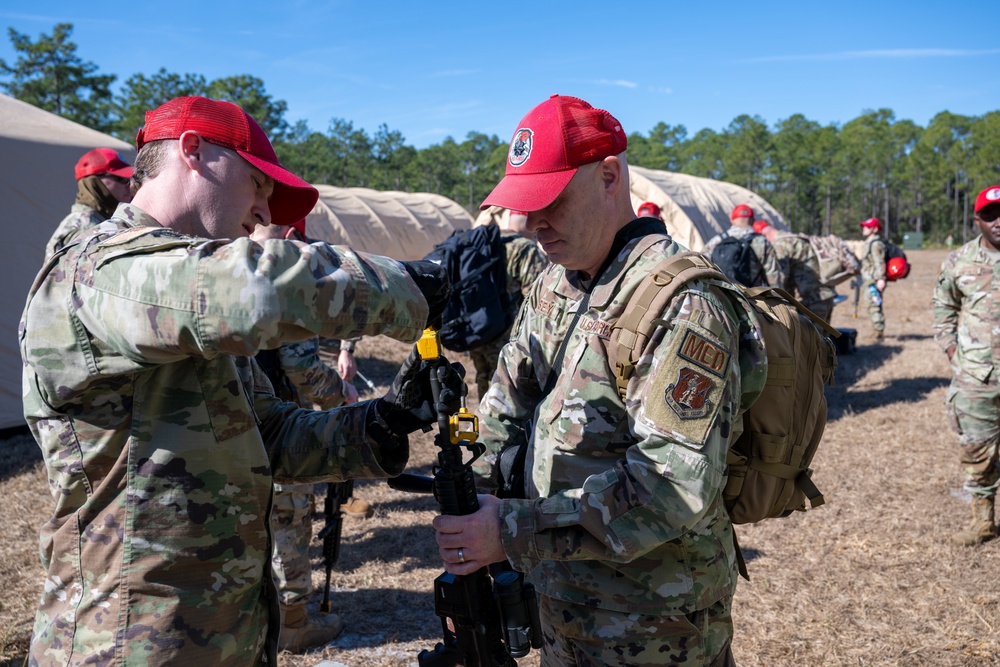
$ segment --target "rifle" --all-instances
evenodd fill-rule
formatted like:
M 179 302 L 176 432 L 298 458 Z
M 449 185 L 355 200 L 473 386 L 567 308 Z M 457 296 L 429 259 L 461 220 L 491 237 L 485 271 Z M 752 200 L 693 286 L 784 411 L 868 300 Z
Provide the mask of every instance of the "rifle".
M 331 576 L 333 568 L 339 557 L 339 553 L 343 519 L 341 505 L 351 497 L 353 489 L 353 480 L 345 482 L 337 483 L 328 483 L 327 492 L 324 503 L 325 525 L 318 535 L 322 542 L 322 548 L 325 570 L 325 587 L 323 600 L 320 606 L 321 613 L 325 615 L 331 612 L 330 594 Z
M 851 281 L 850 286 L 854 288 L 853 313 L 853 319 L 858 319 L 858 311 L 860 295 L 860 291 L 862 280 L 860 275 L 856 275 Z
M 523 582 L 523 575 L 511 568 L 493 567 L 493 577 L 485 566 L 471 575 L 455 575 L 445 572 L 434 580 L 435 612 L 441 619 L 443 640 L 432 649 L 418 653 L 419 667 L 517 667 L 514 658 L 526 656 L 531 648 L 540 648 L 541 638 L 537 601 L 533 585 Z M 471 464 L 485 452 L 485 447 L 478 441 L 478 418 L 466 410 L 463 396 L 461 409 L 454 415 L 438 414 L 438 432 L 434 439 L 439 451 L 433 478 L 407 474 L 388 480 L 390 487 L 399 490 L 421 493 L 433 492 L 443 514 L 459 516 L 475 513 L 479 507 Z M 422 360 L 441 363 L 439 343 L 434 329 L 427 329 L 416 347 Z M 441 387 L 435 372 L 431 372 L 431 384 L 436 406 Z M 474 455 L 468 462 L 463 461 L 463 447 Z

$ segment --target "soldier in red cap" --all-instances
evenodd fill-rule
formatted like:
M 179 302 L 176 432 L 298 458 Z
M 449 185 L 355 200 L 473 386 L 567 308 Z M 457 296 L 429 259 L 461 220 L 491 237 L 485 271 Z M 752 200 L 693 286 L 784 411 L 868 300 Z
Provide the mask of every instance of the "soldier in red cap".
M 101 222 L 111 217 L 119 202 L 130 202 L 131 196 L 129 184 L 133 169 L 118 152 L 108 148 L 96 148 L 82 155 L 75 166 L 75 174 L 78 190 L 71 212 L 59 224 L 47 244 L 45 251 L 46 259 L 67 245 L 79 235 L 91 230 Z
M 873 217 L 860 222 L 865 243 L 862 255 L 861 277 L 863 281 L 862 290 L 866 300 L 867 308 L 874 332 L 876 342 L 883 341 L 885 326 L 885 319 L 883 309 L 883 296 L 887 283 L 886 269 L 887 255 L 887 248 L 881 237 L 882 223 L 878 218 Z
M 954 376 L 947 396 L 946 409 L 950 425 L 959 437 L 961 463 L 965 477 L 964 489 L 971 495 L 971 522 L 953 536 L 954 541 L 965 546 L 974 546 L 998 537 L 994 504 L 1000 484 L 1000 366 L 996 346 L 996 322 L 1000 320 L 1000 299 L 997 295 L 996 278 L 1000 257 L 1000 186 L 992 186 L 979 193 L 974 206 L 974 221 L 981 233 L 949 255 L 942 264 L 934 293 L 934 333 L 936 341 L 948 357 Z
M 234 103 L 182 96 L 148 112 L 138 136 L 132 202 L 120 204 L 111 218 L 47 262 L 29 293 L 21 323 L 25 418 L 43 453 L 54 502 L 52 517 L 41 529 L 40 557 L 46 573 L 29 652 L 31 665 L 111 664 L 247 666 L 277 664 L 279 610 L 269 569 L 272 542 L 269 516 L 274 482 L 303 483 L 392 476 L 402 471 L 408 458 L 408 433 L 437 422 L 430 372 L 438 374 L 442 407 L 457 411 L 464 385 L 456 368 L 421 364 L 414 349 L 384 397 L 326 411 L 311 411 L 279 398 L 253 357 L 259 350 L 318 335 L 338 338 L 382 334 L 415 342 L 429 321 L 438 321 L 449 296 L 445 272 L 430 262 L 406 263 L 319 243 L 306 245 L 273 238 L 257 244 L 249 236 L 258 224 L 290 224 L 306 216 L 319 198 L 316 189 L 282 167 L 260 125 Z
M 785 274 L 777 254 L 768 239 L 754 230 L 754 211 L 748 204 L 739 204 L 731 211 L 731 227 L 708 241 L 700 252 L 718 265 L 728 277 L 749 287 L 756 286 L 782 286 L 785 281 Z
M 663 220 L 635 215 L 630 194 L 625 130 L 611 114 L 575 97 L 554 96 L 529 111 L 512 137 L 505 176 L 482 204 L 527 211 L 527 225 L 552 262 L 532 286 L 499 361 L 493 383 L 479 406 L 480 438 L 492 456 L 483 458 L 491 475 L 500 473 L 492 458 L 510 443 L 526 440 L 523 498 L 480 496 L 481 510 L 466 516 L 439 516 L 434 519 L 440 554 L 448 571 L 461 576 L 506 559 L 539 590 L 543 665 L 733 665 L 731 605 L 738 573 L 732 526 L 722 501 L 729 437 L 740 424 L 743 407 L 755 400 L 766 376 L 766 360 L 759 336 L 743 335 L 737 306 L 717 283 L 695 281 L 685 284 L 659 315 L 665 323 L 651 337 L 622 394 L 606 352 L 611 331 L 640 283 L 662 260 L 683 250 L 667 233 Z

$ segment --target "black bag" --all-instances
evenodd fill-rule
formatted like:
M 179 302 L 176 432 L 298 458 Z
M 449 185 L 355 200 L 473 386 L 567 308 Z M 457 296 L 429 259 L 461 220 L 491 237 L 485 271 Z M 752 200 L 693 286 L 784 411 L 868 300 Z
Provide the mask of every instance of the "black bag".
M 712 251 L 711 260 L 731 279 L 748 287 L 768 285 L 763 268 L 751 246 L 752 240 L 760 235 L 756 233 L 752 233 L 738 239 L 724 232 L 720 241 Z
M 505 332 L 513 323 L 506 286 L 506 255 L 497 225 L 484 225 L 467 230 L 454 232 L 450 237 L 435 247 L 424 259 L 438 264 L 446 270 L 451 281 L 452 295 L 443 313 L 439 341 L 450 351 L 465 352 L 492 342 Z
M 886 252 L 886 276 L 887 280 L 892 281 L 899 280 L 907 277 L 910 271 L 910 265 L 904 251 L 898 246 L 888 241 L 884 241 Z

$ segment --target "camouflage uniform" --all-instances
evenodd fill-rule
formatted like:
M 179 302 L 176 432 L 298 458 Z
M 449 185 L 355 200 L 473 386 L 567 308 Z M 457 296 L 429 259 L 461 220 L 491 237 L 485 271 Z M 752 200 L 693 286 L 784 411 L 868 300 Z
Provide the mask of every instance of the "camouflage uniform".
M 515 319 L 527 293 L 532 284 L 548 263 L 547 259 L 536 243 L 515 233 L 507 233 L 502 236 L 507 262 L 507 291 L 510 302 L 511 322 Z M 500 351 L 509 339 L 511 329 L 508 329 L 494 341 L 486 345 L 469 351 L 470 356 L 476 370 L 476 379 L 479 398 L 483 397 L 487 391 L 496 368 Z
M 774 249 L 785 276 L 784 289 L 794 295 L 797 291 L 799 300 L 807 307 L 826 321 L 830 322 L 836 291 L 820 282 L 819 269 L 819 262 L 808 239 L 796 234 L 783 233 L 778 235 L 773 244 Z
M 877 289 L 875 283 L 879 280 L 886 280 L 886 247 L 884 241 L 875 233 L 866 238 L 862 258 L 861 274 L 863 281 L 862 292 L 866 301 L 868 313 L 872 323 L 873 329 L 877 332 L 883 332 L 885 328 L 885 320 L 882 302 L 876 303 L 872 294 L 873 287 Z
M 272 569 L 279 600 L 284 605 L 304 604 L 313 589 L 311 581 L 311 563 L 308 550 L 312 535 L 312 507 L 314 488 L 313 484 L 299 485 L 274 484 L 275 491 L 270 519 L 273 539 Z M 284 343 L 275 351 L 278 363 L 276 371 L 267 373 L 278 397 L 302 407 L 325 410 L 340 406 L 344 400 L 343 381 L 336 369 L 324 363 L 319 356 L 319 337 L 314 337 L 303 341 Z
M 1000 254 L 988 251 L 981 246 L 981 235 L 951 253 L 942 264 L 934 293 L 934 331 L 936 343 L 944 350 L 953 345 L 957 346 L 951 363 L 954 376 L 946 400 L 946 408 L 951 427 L 958 434 L 962 451 L 961 459 L 966 475 L 965 488 L 976 496 L 995 497 L 1000 480 L 997 445 L 1000 440 L 1000 380 L 997 376 L 996 360 L 1000 355 L 1000 332 L 996 327 L 1000 314 Z
M 305 411 L 275 397 L 269 381 L 251 357 L 260 349 L 317 335 L 340 337 L 384 334 L 412 342 L 421 334 L 428 305 L 398 262 L 327 245 L 198 239 L 164 228 L 135 206 L 124 204 L 97 231 L 46 263 L 30 291 L 20 328 L 26 420 L 41 447 L 56 505 L 53 517 L 41 530 L 40 553 L 46 576 L 30 650 L 31 665 L 123 664 L 274 665 L 279 619 L 273 584 L 266 570 L 271 548 L 268 515 L 274 481 L 302 483 L 399 474 L 407 461 L 405 438 L 396 440 L 369 401 L 330 412 Z
M 643 278 L 659 260 L 682 249 L 667 236 L 662 223 L 643 228 L 636 220 L 619 233 L 606 270 L 587 288 L 578 273 L 551 264 L 534 285 L 519 316 L 511 342 L 503 348 L 494 382 L 479 407 L 481 439 L 493 455 L 530 423 L 526 499 L 503 499 L 500 511 L 504 549 L 514 568 L 527 573 L 543 597 L 547 636 L 541 662 L 560 653 L 560 636 L 575 624 L 579 633 L 602 641 L 610 651 L 626 651 L 639 663 L 679 664 L 725 653 L 733 632 L 728 613 L 737 580 L 733 528 L 722 501 L 729 440 L 742 430 L 741 412 L 762 390 L 767 364 L 759 333 L 713 281 L 695 281 L 682 290 L 662 314 L 671 327 L 658 329 L 636 367 L 624 402 L 619 398 L 605 348 L 611 328 Z M 690 631 L 669 638 L 655 632 L 677 626 L 673 617 L 694 616 L 713 607 L 712 622 L 692 644 Z M 551 372 L 560 373 L 550 391 L 543 391 Z
M 47 259 L 67 245 L 76 237 L 82 233 L 90 231 L 106 219 L 100 212 L 85 204 L 75 203 L 72 207 L 70 213 L 59 224 L 47 244 L 45 250 L 45 258 Z
M 751 242 L 751 248 L 761 264 L 767 284 L 771 286 L 779 286 L 785 284 L 785 273 L 779 261 L 777 254 L 769 241 L 762 235 L 758 234 Z M 752 227 L 738 226 L 734 225 L 721 234 L 717 235 L 708 241 L 700 252 L 706 257 L 711 259 L 712 251 L 726 235 L 733 238 L 739 239 L 755 233 Z

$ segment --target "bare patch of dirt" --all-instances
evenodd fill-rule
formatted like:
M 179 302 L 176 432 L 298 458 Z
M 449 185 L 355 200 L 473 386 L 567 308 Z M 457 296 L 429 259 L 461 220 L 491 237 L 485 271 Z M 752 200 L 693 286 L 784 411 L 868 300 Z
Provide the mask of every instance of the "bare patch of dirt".
M 948 538 L 969 515 L 968 498 L 962 495 L 955 436 L 946 427 L 943 405 L 951 371 L 931 336 L 931 292 L 944 251 L 909 251 L 913 269 L 907 280 L 891 285 L 886 295 L 887 338 L 876 346 L 864 312 L 854 321 L 849 302 L 836 307 L 834 325 L 859 329 L 857 353 L 840 357 L 836 385 L 828 389 L 830 417 L 824 442 L 814 462 L 815 480 L 828 504 L 812 511 L 737 529 L 753 581 L 740 583 L 734 606 L 735 654 L 740 666 L 845 666 L 966 667 L 1000 664 L 1000 540 L 974 549 L 951 546 Z M 356 667 L 415 665 L 417 653 L 440 641 L 440 623 L 433 611 L 432 581 L 441 571 L 430 523 L 437 510 L 432 498 L 394 491 L 382 482 L 358 481 L 355 492 L 377 508 L 373 519 L 345 521 L 341 557 L 333 576 L 332 604 L 347 624 L 345 633 L 327 648 L 303 656 L 282 655 L 283 667 L 310 667 L 325 659 Z M 35 446 L 24 436 L 0 443 L 0 490 L 6 519 L 0 529 L 0 570 L 5 594 L 0 600 L 0 664 L 21 665 L 41 584 L 37 535 L 53 504 Z M 366 338 L 358 346 L 359 369 L 384 390 L 409 347 L 392 341 Z M 413 471 L 428 474 L 437 454 L 430 435 L 421 435 L 412 442 Z M 313 544 L 316 605 L 324 579 L 319 544 Z M 537 666 L 537 653 L 518 663 Z M 470 404 L 476 403 L 475 386 L 470 376 Z M 451 355 L 471 369 L 467 356 Z

